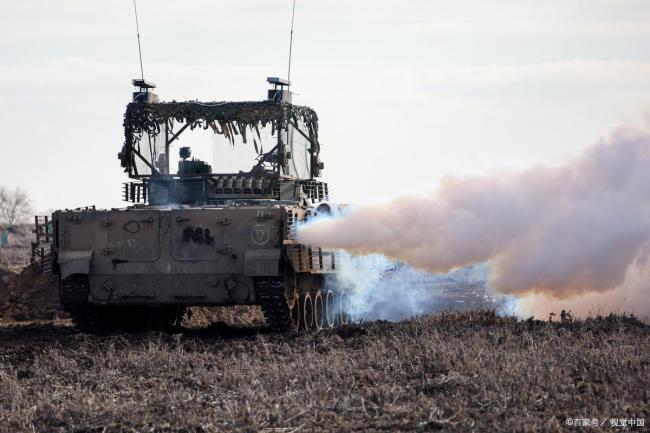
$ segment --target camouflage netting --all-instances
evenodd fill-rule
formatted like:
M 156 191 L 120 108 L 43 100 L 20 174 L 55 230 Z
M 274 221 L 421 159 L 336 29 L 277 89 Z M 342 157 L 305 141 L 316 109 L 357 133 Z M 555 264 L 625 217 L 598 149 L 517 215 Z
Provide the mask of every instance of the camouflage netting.
M 307 127 L 305 132 L 313 137 L 317 144 L 318 122 L 317 114 L 309 107 L 299 106 L 271 101 L 258 101 L 256 102 L 213 102 L 209 103 L 193 102 L 133 103 L 128 104 L 124 119 L 125 143 L 120 156 L 123 167 L 128 167 L 132 156 L 130 151 L 140 140 L 144 134 L 157 135 L 166 128 L 171 134 L 174 129 L 174 122 L 186 124 L 193 130 L 198 127 L 205 129 L 211 128 L 215 133 L 222 134 L 234 144 L 234 136 L 241 135 L 243 143 L 247 142 L 247 128 L 259 135 L 259 129 L 271 124 L 274 132 L 279 122 L 289 122 Z

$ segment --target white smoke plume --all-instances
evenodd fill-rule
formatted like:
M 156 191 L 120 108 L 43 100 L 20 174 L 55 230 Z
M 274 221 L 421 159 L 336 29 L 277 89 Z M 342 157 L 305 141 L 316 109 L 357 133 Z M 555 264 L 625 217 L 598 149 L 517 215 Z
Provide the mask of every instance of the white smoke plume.
M 443 180 L 440 187 L 429 194 L 404 196 L 383 204 L 357 207 L 336 218 L 318 220 L 299 228 L 300 243 L 345 250 L 354 255 L 380 254 L 433 273 L 445 272 L 475 263 L 490 263 L 489 286 L 498 292 L 522 298 L 521 308 L 531 314 L 543 315 L 551 308 L 571 307 L 580 314 L 602 314 L 612 311 L 633 313 L 646 318 L 650 315 L 650 267 L 648 261 L 650 233 L 650 132 L 633 128 L 620 128 L 562 166 L 538 165 L 520 172 L 503 172 L 471 177 L 449 177 Z
M 361 256 L 351 256 L 343 252 L 340 259 L 339 273 L 327 281 L 328 287 L 336 290 L 347 289 L 347 298 L 343 308 L 355 320 L 385 320 L 396 321 L 415 316 L 449 310 L 495 309 L 509 313 L 503 300 L 490 295 L 485 289 L 485 282 L 488 271 L 487 266 L 481 265 L 470 266 L 447 273 L 434 275 L 423 271 L 418 271 L 403 263 L 392 262 L 382 255 L 377 254 Z

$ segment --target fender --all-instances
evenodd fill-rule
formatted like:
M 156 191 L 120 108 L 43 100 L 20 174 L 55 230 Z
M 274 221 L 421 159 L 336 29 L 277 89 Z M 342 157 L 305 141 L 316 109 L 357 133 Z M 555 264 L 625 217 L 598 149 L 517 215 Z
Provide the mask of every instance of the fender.
M 92 250 L 86 251 L 65 251 L 59 252 L 57 260 L 60 271 L 60 277 L 63 279 L 73 274 L 82 274 L 86 275 L 89 274 L 89 270 L 92 260 Z

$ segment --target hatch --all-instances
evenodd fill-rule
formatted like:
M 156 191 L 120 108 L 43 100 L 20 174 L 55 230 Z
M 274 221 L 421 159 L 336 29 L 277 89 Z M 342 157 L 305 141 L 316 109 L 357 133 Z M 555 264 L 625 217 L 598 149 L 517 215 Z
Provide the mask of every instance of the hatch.
M 109 244 L 108 249 L 110 254 L 115 260 L 136 261 L 152 261 L 157 259 L 160 255 L 160 212 L 156 210 L 137 210 L 139 211 L 117 212 L 111 213 L 109 218 L 108 235 Z

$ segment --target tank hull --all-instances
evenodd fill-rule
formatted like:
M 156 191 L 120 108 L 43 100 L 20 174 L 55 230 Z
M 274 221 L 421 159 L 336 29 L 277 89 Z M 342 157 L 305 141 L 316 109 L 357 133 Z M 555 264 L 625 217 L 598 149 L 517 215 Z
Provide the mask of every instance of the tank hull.
M 190 306 L 260 305 L 273 316 L 288 316 L 279 319 L 283 324 L 278 328 L 298 326 L 287 321 L 295 305 L 303 303 L 306 296 L 313 297 L 324 288 L 325 276 L 336 271 L 335 254 L 299 245 L 294 242 L 296 224 L 310 214 L 308 210 L 298 205 L 268 204 L 199 207 L 159 208 L 144 206 L 125 209 L 56 211 L 52 218 L 55 231 L 54 242 L 54 270 L 59 273 L 61 302 L 69 311 L 92 308 L 123 307 L 180 308 Z

